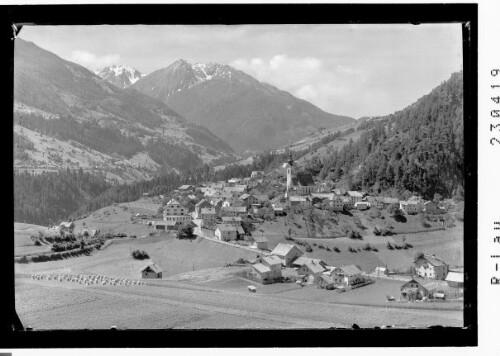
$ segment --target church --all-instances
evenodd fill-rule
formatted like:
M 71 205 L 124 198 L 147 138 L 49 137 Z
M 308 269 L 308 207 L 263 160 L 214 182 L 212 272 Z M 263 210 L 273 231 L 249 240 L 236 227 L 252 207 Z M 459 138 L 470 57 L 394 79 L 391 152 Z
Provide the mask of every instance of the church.
M 286 182 L 286 190 L 285 197 L 288 198 L 292 195 L 297 195 L 302 196 L 311 194 L 315 189 L 315 183 L 313 179 L 311 174 L 306 172 L 298 172 L 294 175 L 292 174 L 292 170 L 294 163 L 291 151 L 289 154 L 289 160 L 282 165 L 286 170 L 287 181 Z

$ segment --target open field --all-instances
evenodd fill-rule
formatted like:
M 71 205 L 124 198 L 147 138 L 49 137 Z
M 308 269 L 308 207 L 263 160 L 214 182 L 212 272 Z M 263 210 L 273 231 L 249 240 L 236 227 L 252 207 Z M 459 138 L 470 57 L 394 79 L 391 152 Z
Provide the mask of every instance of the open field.
M 357 264 L 366 271 L 370 271 L 379 266 L 387 266 L 396 269 L 406 269 L 410 266 L 417 251 L 435 255 L 453 266 L 463 266 L 463 224 L 458 222 L 455 227 L 440 231 L 434 231 L 388 236 L 376 236 L 372 234 L 365 235 L 362 240 L 353 240 L 346 237 L 332 238 L 308 238 L 303 226 L 303 234 L 293 232 L 292 237 L 297 240 L 306 241 L 313 247 L 313 253 L 305 253 L 306 256 L 322 259 L 329 264 L 336 266 L 352 264 Z M 289 225 L 285 226 L 283 218 L 278 218 L 278 222 L 268 222 L 258 225 L 255 234 L 260 235 L 260 230 L 264 230 L 264 235 L 269 239 L 269 248 L 273 249 L 278 243 L 291 243 L 284 238 Z M 405 242 L 411 244 L 413 248 L 406 250 L 387 250 L 387 242 L 401 245 Z M 368 243 L 379 250 L 378 252 L 360 250 L 362 251 L 355 253 L 348 252 L 349 247 L 362 248 Z M 334 252 L 333 246 L 340 248 L 340 253 Z M 312 244 L 323 245 L 325 249 L 321 249 Z M 332 251 L 326 251 L 328 246 Z
M 14 223 L 14 254 L 17 255 L 28 254 L 40 252 L 46 252 L 51 250 L 50 245 L 46 245 L 36 246 L 33 242 L 30 237 L 32 235 L 38 236 L 38 231 L 44 232 L 44 234 L 48 235 L 52 234 L 48 228 L 44 226 L 30 224 L 20 223 Z
M 16 306 L 22 322 L 36 329 L 67 328 L 108 328 L 112 325 L 122 328 L 317 328 L 336 326 L 350 326 L 354 323 L 368 327 L 387 324 L 423 327 L 437 324 L 455 326 L 462 326 L 462 311 L 434 310 L 421 310 L 385 307 L 372 307 L 303 300 L 297 300 L 255 293 L 213 289 L 205 287 L 201 288 L 179 284 L 167 284 L 163 286 L 89 286 L 53 281 L 36 281 L 19 277 L 16 281 Z M 99 313 L 92 312 L 99 309 Z
M 178 239 L 161 234 L 160 237 L 117 241 L 104 250 L 96 252 L 92 255 L 87 257 L 78 257 L 57 261 L 50 261 L 41 263 L 15 264 L 15 273 L 31 273 L 43 271 L 62 271 L 74 273 L 93 273 L 125 278 L 140 278 L 140 269 L 149 263 L 154 262 L 162 268 L 164 278 L 186 272 L 205 269 L 221 267 L 228 263 L 234 262 L 240 258 L 251 258 L 257 255 L 248 251 L 215 243 L 202 239 L 190 241 Z M 136 249 L 144 250 L 150 254 L 151 260 L 134 260 L 129 254 Z

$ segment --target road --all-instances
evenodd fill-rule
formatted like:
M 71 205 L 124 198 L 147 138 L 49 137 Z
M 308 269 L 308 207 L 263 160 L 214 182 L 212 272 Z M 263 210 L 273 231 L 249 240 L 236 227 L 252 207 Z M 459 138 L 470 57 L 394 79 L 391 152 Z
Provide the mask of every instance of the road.
M 425 326 L 439 324 L 449 326 L 461 326 L 463 322 L 462 311 L 426 310 L 416 310 L 390 307 L 349 305 L 340 303 L 320 302 L 287 299 L 275 295 L 223 290 L 174 282 L 163 283 L 156 285 L 121 287 L 123 286 L 87 286 L 68 282 L 46 281 L 36 281 L 26 278 L 17 278 L 16 283 L 16 306 L 22 322 L 36 329 L 67 328 L 96 328 L 119 324 L 123 327 L 132 328 L 150 328 L 165 327 L 188 328 L 210 327 L 215 328 L 250 327 L 301 328 L 349 327 L 355 323 L 362 327 L 370 327 L 388 324 L 394 325 Z

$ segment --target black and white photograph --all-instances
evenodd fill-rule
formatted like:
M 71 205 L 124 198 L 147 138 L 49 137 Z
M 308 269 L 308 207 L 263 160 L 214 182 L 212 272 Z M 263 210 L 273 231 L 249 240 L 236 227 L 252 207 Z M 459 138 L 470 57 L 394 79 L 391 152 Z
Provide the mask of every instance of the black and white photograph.
M 467 300 L 471 261 L 467 243 L 474 240 L 468 189 L 478 189 L 467 182 L 465 128 L 468 64 L 467 27 L 461 22 L 424 23 L 120 24 L 13 24 L 13 242 L 15 311 L 25 331 L 69 330 L 310 330 L 339 328 L 386 329 L 471 328 Z

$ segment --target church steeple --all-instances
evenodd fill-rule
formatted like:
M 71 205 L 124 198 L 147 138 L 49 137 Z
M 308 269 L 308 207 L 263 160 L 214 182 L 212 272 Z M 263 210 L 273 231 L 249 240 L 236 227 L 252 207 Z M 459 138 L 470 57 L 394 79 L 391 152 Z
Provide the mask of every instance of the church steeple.
M 288 162 L 284 164 L 285 169 L 286 167 L 287 180 L 285 196 L 287 198 L 289 197 L 291 186 L 292 188 L 292 170 L 293 162 L 292 153 L 290 150 L 289 155 L 289 157 Z

